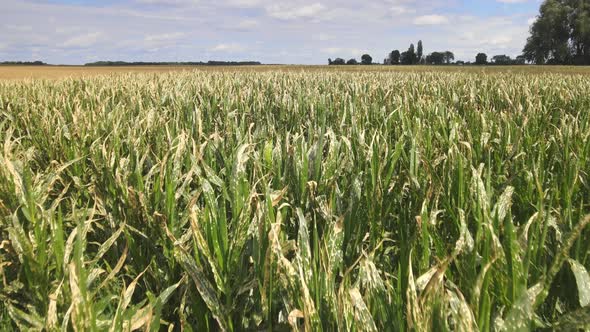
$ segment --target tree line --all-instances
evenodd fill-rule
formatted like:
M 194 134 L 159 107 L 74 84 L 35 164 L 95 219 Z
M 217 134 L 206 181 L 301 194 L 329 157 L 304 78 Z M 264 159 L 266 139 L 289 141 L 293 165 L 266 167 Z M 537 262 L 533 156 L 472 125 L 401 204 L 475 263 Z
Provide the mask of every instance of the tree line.
M 455 61 L 455 56 L 453 52 L 449 51 L 435 51 L 425 56 L 423 42 L 419 40 L 416 47 L 412 42 L 406 51 L 402 52 L 395 50 L 391 51 L 383 61 L 383 65 L 449 65 L 453 64 L 458 65 L 523 65 L 527 62 L 525 58 L 522 54 L 514 59 L 506 55 L 495 55 L 488 60 L 487 54 L 483 53 L 478 53 L 475 58 L 474 62 Z M 328 59 L 329 65 L 356 65 L 360 63 L 354 58 L 347 60 L 341 58 L 337 58 L 334 60 Z M 372 58 L 369 54 L 362 55 L 360 64 L 365 65 L 373 65 Z
M 164 65 L 173 66 L 249 66 L 260 65 L 263 63 L 256 61 L 218 61 L 196 62 L 136 62 L 114 61 L 96 61 L 98 62 L 87 63 L 83 66 L 160 66 Z M 40 61 L 2 61 L 0 65 L 10 65 L 37 66 L 48 65 L 47 63 Z
M 47 65 L 47 64 L 41 61 L 2 61 L 4 62 L 0 62 L 0 65 L 19 65 L 36 66 Z
M 164 65 L 169 66 L 246 66 L 261 65 L 261 62 L 255 61 L 219 61 L 197 62 L 136 62 L 114 61 L 96 61 L 98 62 L 86 63 L 85 66 L 160 66 Z

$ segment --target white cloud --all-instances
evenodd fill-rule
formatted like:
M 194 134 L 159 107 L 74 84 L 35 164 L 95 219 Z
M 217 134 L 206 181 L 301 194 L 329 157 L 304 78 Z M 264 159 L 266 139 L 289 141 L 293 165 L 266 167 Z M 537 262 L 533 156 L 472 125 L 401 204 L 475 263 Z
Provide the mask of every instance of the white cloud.
M 352 57 L 356 57 L 360 58 L 363 54 L 370 53 L 368 50 L 361 49 L 355 48 L 349 48 L 333 47 L 329 47 L 327 48 L 323 48 L 322 47 L 321 52 L 325 54 L 339 57 L 343 57 L 347 58 Z
M 335 55 L 343 52 L 344 49 L 343 48 L 335 47 L 330 47 L 326 48 L 322 48 L 321 51 L 321 52 L 326 54 Z
M 258 6 L 258 5 L 262 4 L 262 0 L 229 0 L 229 4 L 233 6 L 245 8 Z
M 244 19 L 239 22 L 237 26 L 240 29 L 246 29 L 244 30 L 252 29 L 259 26 L 259 22 L 257 20 L 253 19 Z
M 55 27 L 55 32 L 61 34 L 69 34 L 81 31 L 83 30 L 83 28 L 79 26 L 57 26 L 59 27 Z
M 100 40 L 103 35 L 101 32 L 93 32 L 87 34 L 79 35 L 68 39 L 59 45 L 62 47 L 69 48 L 86 48 L 94 45 Z
M 155 52 L 159 51 L 163 48 L 176 46 L 180 39 L 186 36 L 187 34 L 183 32 L 172 32 L 170 33 L 154 34 L 146 35 L 143 41 L 143 45 L 139 45 L 151 52 Z
M 419 16 L 414 19 L 413 22 L 416 25 L 441 25 L 448 24 L 450 20 L 446 17 L 442 15 L 422 15 L 424 16 Z
M 281 4 L 274 4 L 267 7 L 267 11 L 268 15 L 274 18 L 285 20 L 303 19 L 311 19 L 318 18 L 319 15 L 326 7 L 320 3 L 311 4 L 298 7 L 294 7 L 289 5 Z
M 532 23 L 535 23 L 537 19 L 537 17 L 532 17 L 527 20 L 527 24 L 530 26 L 534 24 Z
M 144 40 L 148 42 L 159 42 L 164 41 L 175 40 L 180 38 L 186 36 L 186 33 L 182 32 L 176 32 L 172 33 L 167 33 L 161 34 L 149 35 L 145 36 Z
M 231 53 L 240 52 L 245 50 L 245 47 L 237 43 L 222 43 L 210 48 L 210 51 L 215 52 L 222 52 Z
M 321 41 L 327 41 L 335 39 L 336 38 L 332 35 L 324 33 L 320 33 L 316 34 L 313 34 L 312 36 L 312 40 Z
M 407 6 L 399 5 L 394 5 L 389 9 L 392 14 L 396 16 L 402 15 L 404 14 L 415 13 L 415 9 L 409 8 Z
M 493 46 L 496 46 L 505 47 L 513 41 L 512 37 L 507 35 L 498 35 L 488 39 L 489 44 Z
M 155 5 L 166 6 L 174 6 L 191 5 L 195 5 L 199 3 L 201 1 L 197 0 L 137 0 L 135 1 L 139 4 Z
M 441 32 L 442 35 L 446 34 L 452 36 L 453 41 L 449 49 L 455 52 L 456 58 L 473 61 L 475 56 L 479 52 L 487 53 L 490 57 L 497 54 L 506 54 L 511 56 L 515 56 L 520 54 L 528 35 L 528 26 L 521 24 L 525 17 L 504 17 L 500 16 L 483 19 L 472 16 L 466 16 L 458 18 L 452 18 L 453 24 L 446 26 Z M 445 43 L 445 39 L 440 42 L 436 42 L 437 48 L 440 48 L 439 44 Z
M 4 27 L 9 30 L 24 32 L 31 31 L 33 30 L 33 27 L 29 25 L 21 25 L 5 24 Z

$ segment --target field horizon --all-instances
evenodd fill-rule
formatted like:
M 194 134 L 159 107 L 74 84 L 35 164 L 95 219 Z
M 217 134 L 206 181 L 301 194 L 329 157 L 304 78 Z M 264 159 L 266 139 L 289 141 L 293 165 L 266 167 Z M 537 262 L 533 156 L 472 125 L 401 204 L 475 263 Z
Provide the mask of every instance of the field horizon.
M 369 66 L 363 65 L 351 65 L 339 66 L 317 65 L 279 64 L 264 64 L 253 66 L 171 66 L 167 65 L 149 66 L 95 66 L 73 65 L 49 65 L 43 66 L 21 65 L 0 65 L 0 79 L 9 79 L 13 80 L 24 79 L 35 79 L 40 78 L 44 79 L 79 78 L 122 73 L 158 73 L 192 71 L 235 71 L 239 72 L 244 71 L 258 72 L 271 71 L 318 71 L 367 72 L 441 72 L 492 73 L 500 73 L 505 72 L 512 73 L 535 74 L 550 73 L 569 74 L 590 75 L 590 66 L 535 65 L 493 66 L 483 66 L 471 65 L 467 66 L 455 65 L 443 65 L 439 66 L 427 65 L 401 65 L 393 66 L 373 65 Z

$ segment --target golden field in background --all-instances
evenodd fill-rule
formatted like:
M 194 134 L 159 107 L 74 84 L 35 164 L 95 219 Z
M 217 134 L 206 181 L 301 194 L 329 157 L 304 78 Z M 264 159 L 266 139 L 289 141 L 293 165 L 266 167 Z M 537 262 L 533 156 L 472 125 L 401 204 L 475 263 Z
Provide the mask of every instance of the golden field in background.
M 119 66 L 9 66 L 0 66 L 0 79 L 58 79 L 72 77 L 79 78 L 118 73 L 154 73 L 196 71 L 235 71 L 239 72 L 292 71 L 314 71 L 377 72 L 389 71 L 396 72 L 430 72 L 434 71 L 451 72 L 478 72 L 487 73 L 506 72 L 538 74 L 544 73 L 581 74 L 590 75 L 590 67 L 580 66 L 383 66 L 379 65 L 367 66 L 360 65 L 350 66 L 304 65 L 269 65 L 247 66 Z

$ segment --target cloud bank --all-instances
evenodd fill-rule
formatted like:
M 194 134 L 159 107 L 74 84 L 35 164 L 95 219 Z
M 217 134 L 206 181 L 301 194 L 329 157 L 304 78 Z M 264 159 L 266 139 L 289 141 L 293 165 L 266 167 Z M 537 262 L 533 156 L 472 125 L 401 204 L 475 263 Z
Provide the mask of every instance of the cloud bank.
M 367 2 L 347 0 L 222 0 L 214 2 L 199 0 L 129 0 L 125 1 L 19 0 L 0 0 L 0 60 L 43 60 L 50 63 L 80 64 L 98 59 L 137 61 L 258 60 L 267 63 L 325 64 L 328 57 L 360 58 L 363 52 L 370 53 L 377 62 L 393 49 L 405 50 L 411 42 L 423 41 L 425 53 L 442 50 L 452 50 L 459 60 L 473 60 L 477 53 L 518 55 L 524 45 L 532 19 L 537 13 L 539 1 L 535 0 L 421 0 L 382 0 Z

